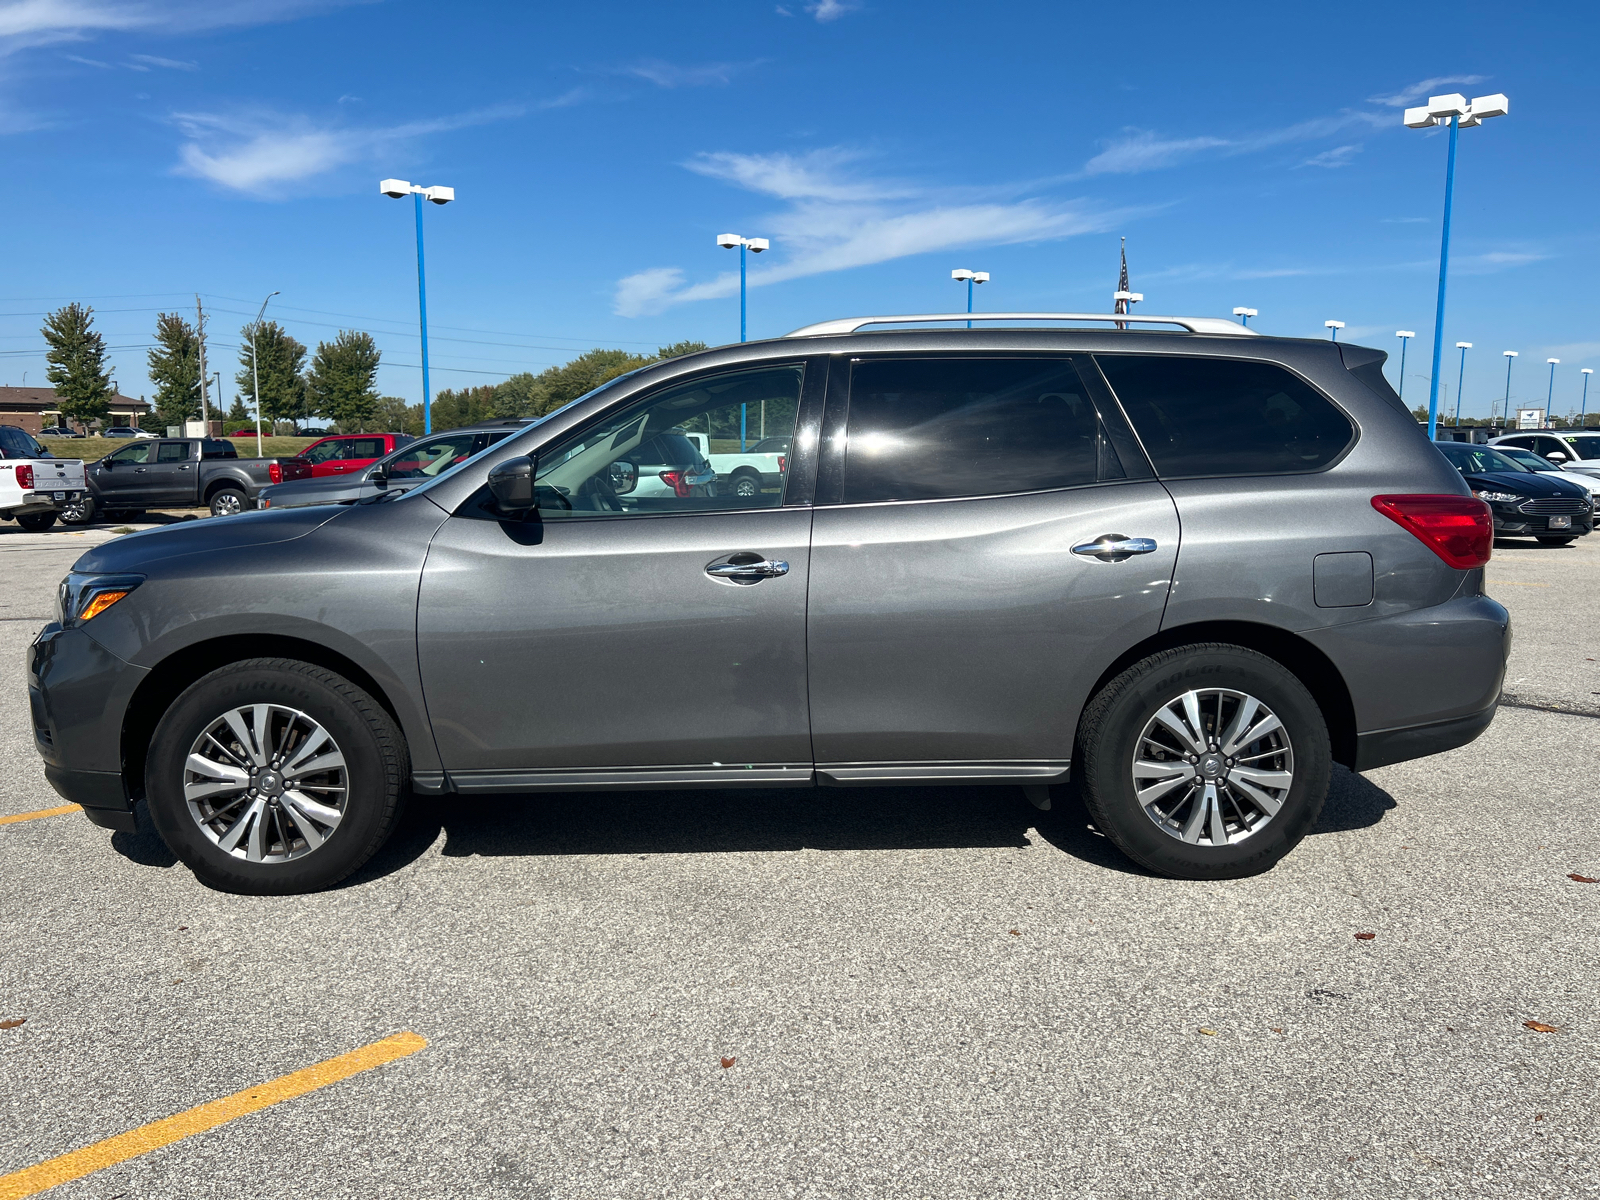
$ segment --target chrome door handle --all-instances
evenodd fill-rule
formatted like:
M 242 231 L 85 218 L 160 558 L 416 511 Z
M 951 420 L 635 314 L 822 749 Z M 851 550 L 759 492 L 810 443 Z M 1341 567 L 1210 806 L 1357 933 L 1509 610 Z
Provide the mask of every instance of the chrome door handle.
M 1072 547 L 1072 553 L 1106 562 L 1119 562 L 1135 555 L 1152 553 L 1158 549 L 1157 541 L 1147 538 L 1129 538 L 1120 534 L 1108 534 Z
M 737 563 L 731 562 L 715 563 L 706 567 L 706 573 L 714 578 L 753 581 L 763 578 L 782 576 L 788 573 L 789 565 L 785 560 L 764 560 Z

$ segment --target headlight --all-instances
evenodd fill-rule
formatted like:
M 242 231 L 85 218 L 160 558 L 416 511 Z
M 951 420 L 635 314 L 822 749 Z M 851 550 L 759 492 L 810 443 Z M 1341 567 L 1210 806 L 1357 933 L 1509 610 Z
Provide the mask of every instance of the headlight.
M 137 588 L 144 580 L 144 576 L 125 574 L 88 574 L 72 572 L 66 576 L 59 587 L 57 597 L 57 618 L 64 627 L 93 619 Z
M 1473 494 L 1480 499 L 1492 503 L 1516 503 L 1524 498 L 1517 494 L 1489 491 L 1479 491 L 1475 490 Z

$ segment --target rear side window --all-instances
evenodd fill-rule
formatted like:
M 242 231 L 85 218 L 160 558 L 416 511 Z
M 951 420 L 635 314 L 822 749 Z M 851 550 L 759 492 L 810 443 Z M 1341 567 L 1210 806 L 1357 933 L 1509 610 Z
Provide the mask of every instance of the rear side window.
M 383 438 L 357 438 L 352 440 L 350 450 L 347 456 L 354 459 L 378 458 L 388 453 Z
M 1100 460 L 1110 455 L 1109 445 L 1102 445 L 1098 415 L 1072 363 L 1065 359 L 938 359 L 873 359 L 852 365 L 842 503 L 988 496 L 1054 489 L 1094 483 L 1102 476 L 1121 477 L 1120 465 L 1100 470 Z
M 157 462 L 162 463 L 168 463 L 188 461 L 190 454 L 188 443 L 180 442 L 163 442 L 159 444 Z M 214 443 L 203 443 L 208 451 Z
M 1159 475 L 1166 478 L 1303 473 L 1322 469 L 1344 452 L 1354 438 L 1354 425 L 1331 402 L 1284 368 L 1272 364 L 1226 359 L 1171 356 L 1107 355 L 1095 357 L 1131 421 Z

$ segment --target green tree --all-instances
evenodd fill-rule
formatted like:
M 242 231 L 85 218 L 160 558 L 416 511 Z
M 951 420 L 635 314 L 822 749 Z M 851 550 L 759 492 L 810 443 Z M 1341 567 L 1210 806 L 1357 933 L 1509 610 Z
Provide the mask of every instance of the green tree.
M 199 418 L 201 389 L 200 384 L 199 341 L 193 326 L 177 313 L 160 313 L 157 318 L 155 338 L 156 344 L 147 354 L 149 376 L 155 388 L 154 408 L 157 428 L 183 425 L 185 421 Z
M 497 389 L 489 385 L 458 390 L 444 390 L 434 396 L 431 408 L 432 427 L 435 432 L 461 427 L 490 419 L 495 416 L 494 405 Z
M 110 401 L 114 391 L 106 366 L 104 338 L 93 329 L 92 308 L 74 302 L 48 315 L 41 331 L 47 343 L 47 375 L 59 398 L 59 409 L 66 418 L 84 423 L 109 418 Z
M 395 432 L 418 436 L 423 435 L 423 424 L 422 405 L 410 404 L 401 397 L 383 396 L 378 399 L 370 424 L 374 432 Z
M 247 424 L 253 426 L 254 414 L 246 409 L 243 399 L 237 392 L 226 416 L 226 425 L 228 430 L 244 428 Z
M 666 360 L 706 350 L 710 348 L 708 344 L 701 341 L 691 340 L 681 341 L 659 348 L 656 358 L 660 360 Z
M 378 399 L 375 382 L 381 356 L 371 336 L 364 332 L 341 330 L 334 341 L 319 343 L 307 380 L 311 409 L 336 422 L 341 433 L 356 432 L 364 429 L 376 410 Z
M 257 403 L 254 366 L 258 366 L 260 383 L 260 410 L 264 420 L 293 422 L 297 427 L 310 413 L 304 368 L 307 349 L 274 321 L 265 321 L 257 328 L 253 322 L 241 330 L 240 369 L 235 378 L 252 414 Z M 257 365 L 252 363 L 252 333 L 258 361 Z

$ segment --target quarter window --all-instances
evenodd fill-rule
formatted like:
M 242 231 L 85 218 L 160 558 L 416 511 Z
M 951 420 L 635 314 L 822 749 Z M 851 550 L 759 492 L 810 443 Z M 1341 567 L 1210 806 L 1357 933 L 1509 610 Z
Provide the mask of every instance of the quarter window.
M 1077 486 L 1123 475 L 1100 429 L 1097 412 L 1068 359 L 929 359 L 858 360 L 852 368 L 842 502 L 855 503 L 1000 495 Z
M 1159 475 L 1166 478 L 1303 473 L 1321 470 L 1345 451 L 1355 434 L 1350 420 L 1311 386 L 1275 364 L 1227 359 L 1172 356 L 1104 355 L 1095 357 L 1118 397 Z

